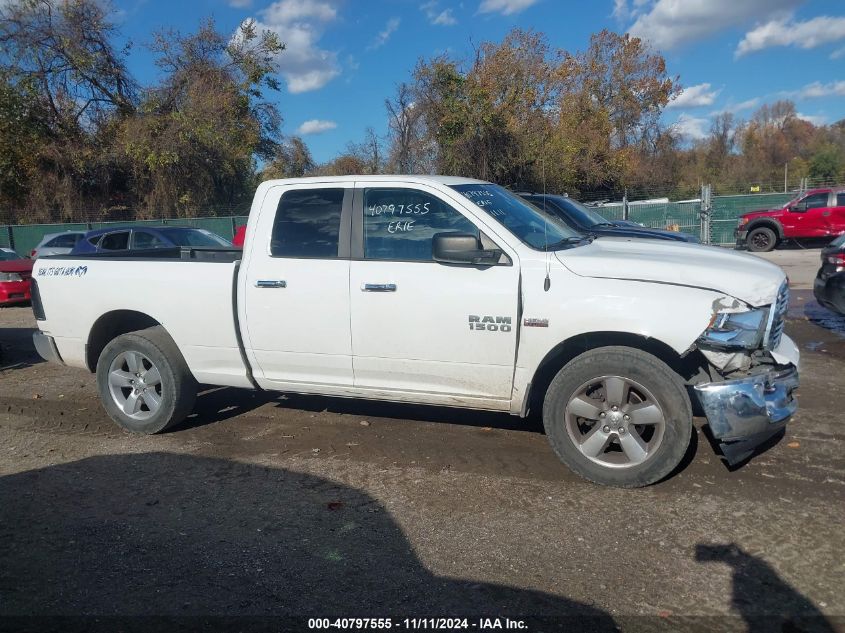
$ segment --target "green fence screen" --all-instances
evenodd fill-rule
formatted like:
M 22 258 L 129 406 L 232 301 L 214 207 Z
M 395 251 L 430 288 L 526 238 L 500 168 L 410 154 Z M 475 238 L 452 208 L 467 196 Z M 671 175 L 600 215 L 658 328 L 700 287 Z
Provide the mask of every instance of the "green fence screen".
M 85 231 L 113 226 L 117 227 L 126 226 L 141 226 L 145 225 L 158 226 L 164 225 L 189 226 L 208 230 L 230 240 L 233 238 L 236 227 L 246 223 L 248 216 L 227 216 L 225 217 L 212 217 L 127 221 L 117 222 L 101 222 L 0 226 L 0 247 L 13 247 L 20 255 L 28 255 L 31 251 L 47 234 L 60 233 L 68 231 Z
M 82 231 L 111 226 L 156 225 L 166 224 L 184 226 L 192 226 L 209 230 L 227 239 L 232 239 L 236 227 L 246 224 L 247 216 L 226 216 L 153 220 L 142 220 L 131 222 L 101 222 L 60 224 L 0 225 L 0 247 L 13 247 L 20 255 L 28 255 L 46 234 L 75 230 Z M 796 196 L 795 192 L 789 193 L 712 196 L 711 243 L 729 245 L 735 242 L 734 232 L 739 216 L 748 211 L 778 207 Z M 671 228 L 701 237 L 701 208 L 700 201 L 690 201 L 651 203 L 629 202 L 629 219 L 652 228 Z M 598 207 L 597 211 L 608 219 L 615 220 L 622 219 L 623 211 L 621 202 Z

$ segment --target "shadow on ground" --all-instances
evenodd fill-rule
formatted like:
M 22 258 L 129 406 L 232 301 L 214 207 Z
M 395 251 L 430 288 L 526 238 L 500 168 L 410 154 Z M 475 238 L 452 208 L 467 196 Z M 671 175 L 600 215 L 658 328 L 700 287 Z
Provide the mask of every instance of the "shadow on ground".
M 31 615 L 294 615 L 326 617 L 440 615 L 517 615 L 578 617 L 579 627 L 605 631 L 614 621 L 602 610 L 559 596 L 505 586 L 440 577 L 429 572 L 420 562 L 402 531 L 378 501 L 357 490 L 319 478 L 282 470 L 221 460 L 157 453 L 137 455 L 103 456 L 0 478 L 0 540 L 0 616 Z
M 804 302 L 803 310 L 803 314 L 806 319 L 816 325 L 824 329 L 839 335 L 845 337 L 845 316 L 835 313 L 820 305 L 816 300 Z
M 36 351 L 31 338 L 35 328 L 14 328 L 0 327 L 0 371 L 8 371 L 14 369 L 20 369 L 44 362 Z
M 732 570 L 731 609 L 742 617 L 749 633 L 769 633 L 773 631 L 780 631 L 792 633 L 805 632 L 834 633 L 837 629 L 809 600 L 784 581 L 771 565 L 745 551 L 735 543 L 725 544 L 700 544 L 696 546 L 695 555 L 697 561 L 727 564 Z
M 172 428 L 172 432 L 196 428 L 226 420 L 248 412 L 269 403 L 278 409 L 351 415 L 364 417 L 452 424 L 474 427 L 488 427 L 503 430 L 512 430 L 545 433 L 539 413 L 533 413 L 526 418 L 498 412 L 351 398 L 340 398 L 332 396 L 250 391 L 233 388 L 209 388 L 199 395 L 193 414 L 182 423 Z

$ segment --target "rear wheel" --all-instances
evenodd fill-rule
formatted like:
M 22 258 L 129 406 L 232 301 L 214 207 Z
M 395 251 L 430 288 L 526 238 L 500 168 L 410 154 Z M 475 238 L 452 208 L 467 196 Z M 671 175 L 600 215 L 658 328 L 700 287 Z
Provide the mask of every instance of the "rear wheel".
M 107 413 L 118 425 L 133 433 L 152 434 L 160 432 L 184 419 L 192 411 L 197 391 L 197 385 L 176 345 L 161 325 L 116 337 L 105 347 L 98 360 L 96 372 L 99 392 Z
M 749 232 L 746 240 L 749 250 L 753 252 L 767 252 L 773 250 L 777 243 L 777 235 L 771 228 L 765 227 L 758 227 Z
M 649 485 L 667 476 L 681 461 L 689 445 L 692 431 L 692 410 L 685 387 L 679 376 L 664 363 L 650 354 L 629 347 L 605 347 L 589 351 L 575 358 L 562 369 L 551 383 L 544 402 L 543 415 L 546 433 L 558 457 L 576 473 L 595 483 L 626 488 Z

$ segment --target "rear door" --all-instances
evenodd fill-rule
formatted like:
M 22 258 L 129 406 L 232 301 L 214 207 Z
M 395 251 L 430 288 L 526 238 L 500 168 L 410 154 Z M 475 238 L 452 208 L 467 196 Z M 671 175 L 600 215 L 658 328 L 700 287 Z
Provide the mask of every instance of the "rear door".
M 352 385 L 352 367 L 349 301 L 349 225 L 351 214 L 353 183 L 283 185 L 272 187 L 267 192 L 255 229 L 255 238 L 248 243 L 247 267 L 238 296 L 243 299 L 244 342 L 256 370 L 256 378 L 264 388 L 317 391 Z
M 452 397 L 486 398 L 489 408 L 503 408 L 511 396 L 517 334 L 518 262 L 512 252 L 508 263 L 494 266 L 444 265 L 432 260 L 432 238 L 435 233 L 449 232 L 481 234 L 479 226 L 459 205 L 433 187 L 418 184 L 382 183 L 357 183 L 352 231 L 353 239 L 349 289 L 352 320 L 352 344 L 355 386 L 385 392 L 415 392 L 413 399 L 425 402 L 449 402 Z M 509 254 L 504 244 L 495 244 Z
M 830 229 L 832 235 L 840 235 L 845 233 L 845 191 L 839 191 L 832 194 L 834 198 L 832 202 L 833 206 L 830 210 Z

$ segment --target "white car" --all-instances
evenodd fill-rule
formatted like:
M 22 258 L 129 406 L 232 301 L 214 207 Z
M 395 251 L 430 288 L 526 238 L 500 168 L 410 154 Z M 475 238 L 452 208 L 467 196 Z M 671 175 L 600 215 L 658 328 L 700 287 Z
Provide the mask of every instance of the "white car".
M 57 233 L 45 234 L 39 243 L 34 247 L 30 253 L 30 257 L 33 259 L 50 255 L 65 255 L 70 253 L 73 249 L 78 241 L 83 238 L 86 233 L 83 231 L 65 231 L 67 232 Z
M 36 262 L 32 303 L 39 323 L 34 342 L 43 358 L 95 372 L 105 411 L 122 427 L 138 433 L 157 433 L 179 422 L 192 411 L 199 383 L 257 389 L 504 411 L 521 417 L 541 406 L 548 440 L 561 460 L 587 480 L 631 488 L 656 482 L 678 467 L 690 442 L 694 409 L 704 413 L 729 462 L 743 460 L 760 442 L 781 431 L 797 407 L 798 348 L 782 331 L 789 293 L 782 269 L 755 256 L 695 244 L 620 238 L 588 239 L 497 185 L 464 178 L 429 176 L 349 176 L 266 181 L 258 187 L 251 209 L 243 252 L 229 249 L 172 249 L 135 256 L 81 255 Z

